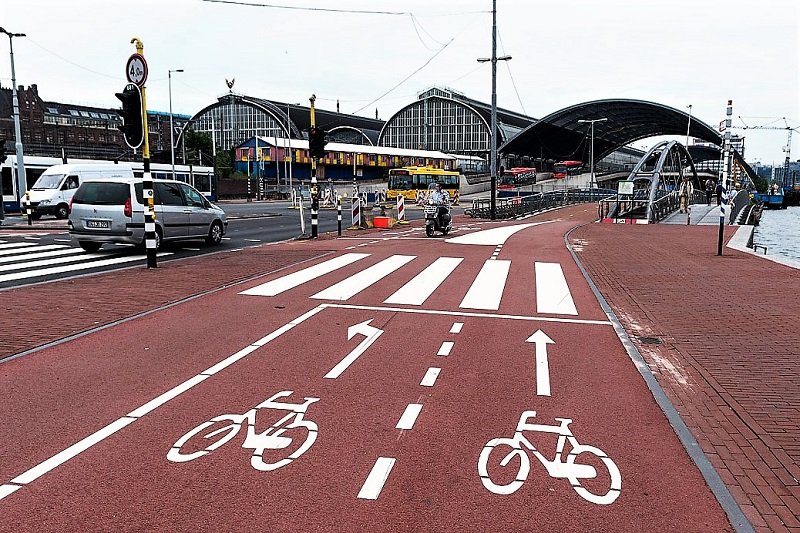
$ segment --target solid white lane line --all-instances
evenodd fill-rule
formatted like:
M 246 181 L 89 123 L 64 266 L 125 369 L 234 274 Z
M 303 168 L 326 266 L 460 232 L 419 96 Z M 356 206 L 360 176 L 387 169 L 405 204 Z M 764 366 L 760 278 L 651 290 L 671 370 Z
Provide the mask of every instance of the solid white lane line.
M 207 379 L 213 374 L 213 367 L 204 373 L 196 375 L 118 419 L 53 456 L 19 475 L 6 484 L 0 485 L 0 500 L 18 490 L 20 486 L 31 482 L 132 423 L 172 399 Z M 259 347 L 319 312 L 326 306 L 320 306 L 295 319 L 290 323 L 257 341 Z M 248 349 L 256 345 L 255 343 L 214 366 L 224 365 L 220 369 L 232 364 L 231 358 L 237 357 L 236 361 L 242 357 L 241 353 L 247 351 L 244 355 L 253 351 Z
M 433 367 L 429 367 L 425 375 L 420 383 L 423 386 L 430 387 L 434 385 L 440 373 L 441 368 Z
M 459 322 L 455 322 L 451 328 L 450 333 L 457 334 L 461 332 L 463 325 L 463 323 Z
M 344 301 L 379 281 L 412 260 L 417 256 L 393 255 L 380 262 L 359 272 L 336 284 L 311 296 L 311 298 Z
M 0 275 L 0 282 L 10 281 L 48 275 L 87 269 L 144 260 L 146 256 L 138 255 L 137 256 L 121 257 L 110 259 L 94 261 L 58 267 L 53 267 L 14 273 L 12 274 Z M 172 255 L 171 251 L 170 253 L 158 253 L 157 257 Z
M 560 264 L 556 263 L 535 262 L 536 293 L 537 313 L 578 315 L 577 311 Z
M 358 494 L 358 498 L 363 499 L 369 499 L 373 500 L 377 499 L 397 459 L 393 458 L 379 457 L 376 462 Z
M 437 354 L 437 356 L 448 356 L 450 353 L 454 344 L 455 343 L 448 341 L 444 341 L 446 342 L 443 342 Z
M 463 258 L 444 257 L 440 257 L 392 295 L 384 301 L 385 303 L 415 305 L 422 305 L 424 302 L 455 269 L 463 260 Z
M 470 287 L 459 307 L 464 308 L 494 310 L 498 310 L 511 264 L 511 260 L 487 260 Z
M 257 286 L 239 293 L 240 294 L 262 296 L 274 296 L 288 290 L 321 276 L 329 273 L 369 256 L 369 254 L 353 253 L 348 253 L 306 268 L 294 273 L 286 275 L 266 283 Z
M 417 418 L 423 407 L 423 404 L 409 404 L 396 425 L 396 429 L 410 430 L 412 429 Z
M 487 318 L 536 322 L 593 325 L 613 326 L 612 322 L 608 320 L 598 320 L 536 316 L 514 315 L 483 313 L 462 311 L 432 310 L 416 308 L 390 307 L 368 306 L 364 305 L 344 304 L 329 303 L 321 305 L 332 308 L 366 310 L 380 312 L 405 313 L 414 314 L 462 317 Z
M 65 248 L 67 245 L 37 245 L 36 243 L 20 242 L 18 243 L 0 244 L 0 256 L 11 255 L 21 253 L 26 253 L 30 251 L 40 251 Z
M 11 264 L 0 265 L 0 272 L 5 272 L 15 270 L 20 270 L 28 268 L 37 268 L 52 265 L 72 263 L 88 260 L 103 258 L 108 258 L 110 254 L 104 253 L 93 253 L 95 254 L 72 255 L 65 257 L 59 257 L 44 259 L 33 261 L 19 262 Z M 51 252 L 42 252 L 45 253 L 70 253 L 75 254 L 74 249 Z M 27 259 L 27 256 L 21 256 L 16 259 Z M 40 254 L 31 254 L 35 256 Z
M 109 424 L 103 428 L 85 438 L 11 480 L 12 483 L 25 485 L 31 482 L 55 468 L 111 435 L 135 421 L 135 418 L 123 417 Z
M 77 248 L 67 248 L 65 249 L 47 251 L 35 253 L 28 253 L 17 256 L 12 256 L 0 257 L 0 263 L 7 263 L 21 260 L 22 259 L 28 260 L 67 255 L 69 254 L 84 253 L 83 249 Z

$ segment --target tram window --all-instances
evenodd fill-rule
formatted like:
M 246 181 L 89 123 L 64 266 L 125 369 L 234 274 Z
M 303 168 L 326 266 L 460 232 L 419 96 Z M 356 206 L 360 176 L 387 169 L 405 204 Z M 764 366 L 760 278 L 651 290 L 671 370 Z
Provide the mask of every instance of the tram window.
M 1 172 L 2 186 L 3 195 L 11 195 L 13 190 L 12 180 L 11 169 L 10 167 L 3 167 Z
M 210 191 L 209 176 L 205 174 L 194 174 L 194 186 L 200 191 Z

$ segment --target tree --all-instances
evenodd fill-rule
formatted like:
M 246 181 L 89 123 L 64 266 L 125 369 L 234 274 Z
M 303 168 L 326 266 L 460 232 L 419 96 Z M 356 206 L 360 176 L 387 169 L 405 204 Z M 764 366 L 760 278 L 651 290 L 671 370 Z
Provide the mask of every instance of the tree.
M 232 150 L 217 150 L 216 159 L 214 163 L 215 175 L 220 178 L 225 179 L 229 178 L 233 171 L 233 163 L 234 159 L 232 154 Z
M 187 159 L 187 163 L 200 164 L 208 165 L 212 160 L 213 149 L 211 135 L 205 132 L 199 132 L 189 129 L 185 133 L 184 143 Z

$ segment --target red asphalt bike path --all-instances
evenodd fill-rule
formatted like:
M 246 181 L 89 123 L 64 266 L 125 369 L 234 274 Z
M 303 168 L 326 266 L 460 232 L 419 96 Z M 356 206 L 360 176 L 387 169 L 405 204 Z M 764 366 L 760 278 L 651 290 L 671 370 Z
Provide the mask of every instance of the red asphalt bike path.
M 0 500 L 2 530 L 234 530 L 254 528 L 282 531 L 530 531 L 667 531 L 725 531 L 733 528 L 661 411 L 565 246 L 563 236 L 576 222 L 554 215 L 551 223 L 529 227 L 509 237 L 496 256 L 512 265 L 498 310 L 460 309 L 462 297 L 497 247 L 446 243 L 443 239 L 423 239 L 420 231 L 397 230 L 404 236 L 389 240 L 335 240 L 301 245 L 337 251 L 306 263 L 75 339 L 7 363 L 14 375 L 13 386 L 0 392 L 3 409 L 14 416 L 2 418 L 0 485 L 21 487 Z M 251 465 L 253 450 L 242 447 L 247 423 L 227 445 L 183 463 L 168 459 L 170 453 L 193 454 L 213 441 L 196 435 L 177 448 L 180 438 L 218 415 L 247 413 L 269 398 L 275 403 L 301 404 L 304 398 L 320 399 L 307 405 L 296 427 L 285 430 L 292 441 L 285 449 L 267 449 L 261 459 L 268 464 L 292 455 L 312 432 L 317 437 L 308 449 L 280 468 L 262 472 Z M 528 423 L 557 426 L 556 418 L 570 418 L 573 438 L 587 449 L 575 461 L 595 468 L 597 478 L 580 480 L 583 494 L 565 477 L 551 477 L 541 461 L 525 450 L 530 471 L 520 488 L 509 495 L 484 483 L 512 484 L 522 461 L 520 451 L 504 469 L 498 462 L 511 450 L 506 439 L 485 453 L 493 439 L 513 437 L 522 414 L 537 411 Z M 385 304 L 384 300 L 439 257 L 460 257 L 464 260 L 422 306 Z M 559 263 L 578 314 L 537 313 L 534 262 Z M 274 296 L 241 295 L 242 291 L 345 253 L 364 253 L 370 256 Z M 416 258 L 342 303 L 310 296 L 398 253 Z M 125 426 L 27 483 L 14 478 L 120 419 Z M 554 342 L 546 346 L 550 395 L 543 395 L 535 343 L 525 341 L 540 330 Z M 526 431 L 522 433 L 548 460 L 554 457 L 557 433 Z M 267 406 L 255 410 L 256 432 L 262 432 L 290 411 Z M 382 333 L 337 377 L 325 377 L 379 329 Z M 140 408 L 188 380 L 193 386 L 151 410 Z M 396 426 L 409 405 L 421 405 L 417 418 L 400 430 Z M 367 479 L 393 459 L 391 469 L 374 475 L 385 483 L 366 487 Z M 441 370 L 430 387 L 420 383 L 433 367 Z M 461 234 L 507 224 L 473 224 Z M 488 458 L 485 477 L 479 475 L 482 455 Z M 368 321 L 350 338 L 348 328 Z

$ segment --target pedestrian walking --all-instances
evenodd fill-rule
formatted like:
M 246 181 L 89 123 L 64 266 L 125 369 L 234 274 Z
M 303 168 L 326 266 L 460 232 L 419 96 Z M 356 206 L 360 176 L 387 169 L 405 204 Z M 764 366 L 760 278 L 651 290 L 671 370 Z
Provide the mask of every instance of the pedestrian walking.
M 693 192 L 693 185 L 691 181 L 688 177 L 684 177 L 680 185 L 679 190 L 679 204 L 680 212 L 683 213 L 688 211 L 689 200 L 692 196 Z
M 708 178 L 705 183 L 705 189 L 707 204 L 709 207 L 711 204 L 711 199 L 714 193 L 714 181 L 710 178 Z

